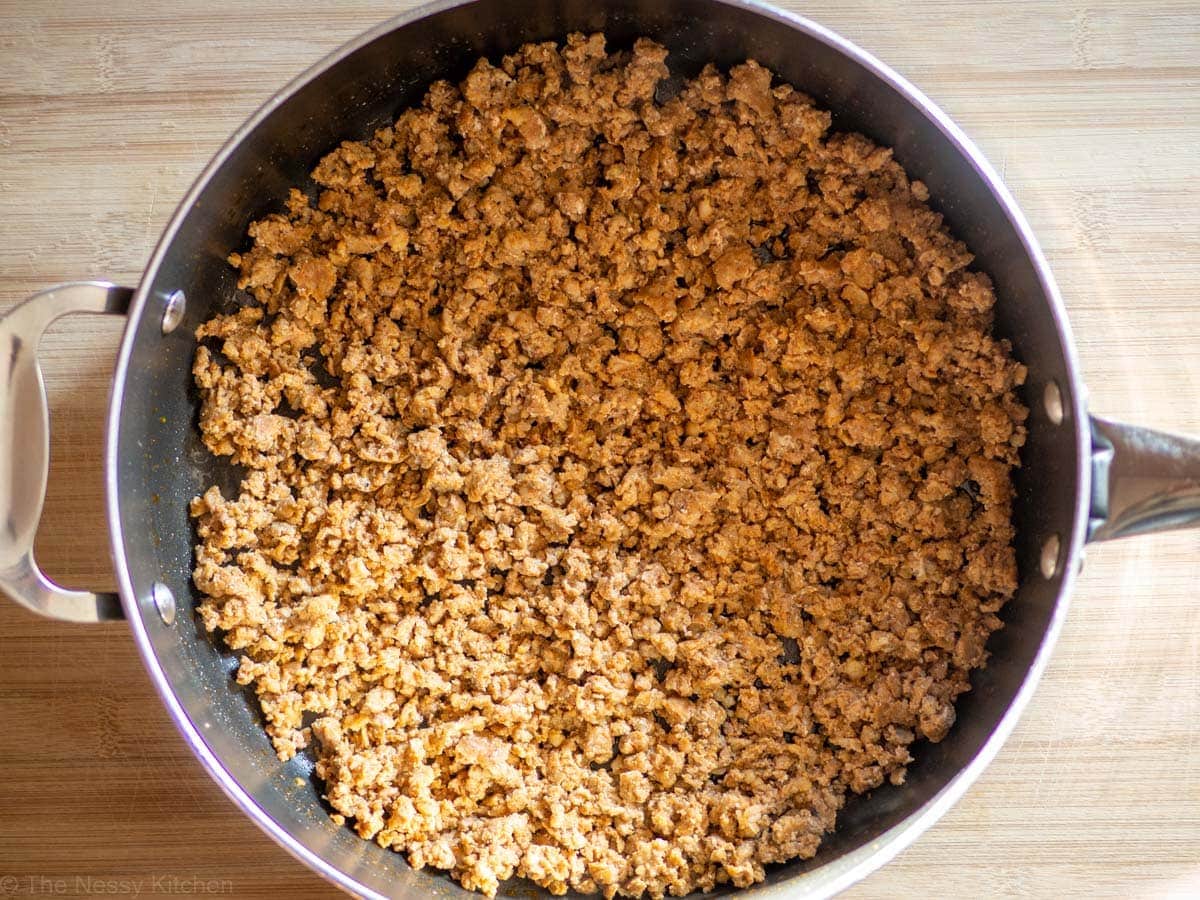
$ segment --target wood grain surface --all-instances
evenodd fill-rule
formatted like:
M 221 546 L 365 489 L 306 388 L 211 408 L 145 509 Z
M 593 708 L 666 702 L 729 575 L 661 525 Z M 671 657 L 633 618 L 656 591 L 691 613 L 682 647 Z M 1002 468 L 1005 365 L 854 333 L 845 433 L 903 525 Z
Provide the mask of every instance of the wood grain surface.
M 1200 434 L 1200 4 L 1189 2 L 921 2 L 786 2 L 887 60 L 942 105 L 985 150 L 1032 221 L 1067 299 L 1095 411 L 1145 424 Z M 993 765 L 951 813 L 895 861 L 848 892 L 849 897 L 1197 897 L 1200 886 L 1200 533 L 1180 533 L 1091 548 L 1057 652 L 1027 714 Z M 338 44 L 411 4 L 376 2 L 70 2 L 0 0 L 0 309 L 58 281 L 96 277 L 134 284 L 178 198 L 229 133 L 280 85 Z M 75 627 L 41 620 L 0 601 L 0 895 L 223 893 L 228 896 L 321 898 L 337 895 L 248 823 L 193 761 L 156 698 L 124 626 Z M 53 411 L 52 483 L 37 550 L 50 574 L 71 586 L 112 587 L 101 497 L 100 446 L 108 377 L 121 322 L 79 318 L 58 324 L 42 346 Z

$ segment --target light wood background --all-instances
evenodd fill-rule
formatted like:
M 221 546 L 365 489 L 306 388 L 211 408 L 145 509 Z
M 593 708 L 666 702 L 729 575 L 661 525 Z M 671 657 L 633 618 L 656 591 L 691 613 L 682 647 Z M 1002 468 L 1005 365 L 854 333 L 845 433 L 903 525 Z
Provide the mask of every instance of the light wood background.
M 1200 3 L 1131 0 L 1004 3 L 816 0 L 785 4 L 839 31 L 891 63 L 943 106 L 983 147 L 1032 221 L 1067 299 L 1096 412 L 1200 434 Z M 1057 653 L 1027 714 L 998 759 L 959 805 L 911 849 L 848 893 L 848 897 L 1200 897 L 1200 533 L 1180 534 L 1092 548 Z M 82 2 L 0 0 L 0 309 L 62 279 L 99 278 L 134 284 L 175 203 L 227 135 L 281 84 L 345 40 L 410 4 L 379 2 Z M 125 893 L 169 893 L 169 878 L 212 880 L 227 896 L 321 898 L 335 894 L 243 819 L 195 764 L 158 703 L 124 626 L 74 627 L 39 620 L 0 600 L 0 895 L 80 894 L 88 878 L 125 879 Z M 111 587 L 101 501 L 100 448 L 107 381 L 120 324 L 80 318 L 58 324 L 42 346 L 54 417 L 51 489 L 37 549 L 47 569 L 68 585 Z

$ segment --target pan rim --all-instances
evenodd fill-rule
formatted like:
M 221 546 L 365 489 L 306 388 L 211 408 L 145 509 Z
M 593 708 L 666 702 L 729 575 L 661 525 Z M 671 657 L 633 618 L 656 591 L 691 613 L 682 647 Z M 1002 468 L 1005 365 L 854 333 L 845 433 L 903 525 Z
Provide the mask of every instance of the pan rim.
M 742 895 L 766 898 L 801 892 L 810 897 L 831 897 L 885 864 L 908 846 L 955 804 L 998 753 L 1027 705 L 1047 665 L 1065 619 L 1086 534 L 1091 483 L 1090 453 L 1091 441 L 1079 362 L 1062 298 L 1032 229 L 993 167 L 970 138 L 920 90 L 886 64 L 848 40 L 810 19 L 756 0 L 712 0 L 717 3 L 773 20 L 832 48 L 887 84 L 930 121 L 969 164 L 1002 208 L 1033 265 L 1053 319 L 1069 382 L 1070 424 L 1079 451 L 1076 463 L 1077 492 L 1057 596 L 1040 645 L 1013 699 L 975 757 L 946 782 L 936 795 L 874 840 L 826 864 L 777 884 L 742 890 Z M 120 424 L 137 323 L 147 311 L 151 284 L 188 213 L 212 179 L 249 134 L 307 84 L 377 38 L 431 16 L 468 4 L 472 0 L 436 0 L 387 19 L 331 52 L 272 95 L 223 144 L 182 199 L 151 256 L 130 307 L 128 323 L 119 348 L 107 415 L 104 449 L 105 502 L 112 556 L 121 601 L 139 652 L 156 691 L 192 753 L 232 802 L 285 850 L 329 882 L 352 894 L 381 900 L 385 897 L 303 845 L 260 806 L 254 797 L 230 773 L 183 708 L 153 648 L 142 614 L 144 605 L 134 593 L 121 523 L 117 477 Z

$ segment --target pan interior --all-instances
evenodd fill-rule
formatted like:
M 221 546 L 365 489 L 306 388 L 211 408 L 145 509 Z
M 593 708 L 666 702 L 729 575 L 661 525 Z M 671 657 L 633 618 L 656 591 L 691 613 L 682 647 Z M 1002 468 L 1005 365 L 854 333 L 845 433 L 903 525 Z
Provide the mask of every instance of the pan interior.
M 198 400 L 190 376 L 195 326 L 232 301 L 235 276 L 225 257 L 242 246 L 249 222 L 281 207 L 289 186 L 304 185 L 317 160 L 344 139 L 365 137 L 421 98 L 431 80 L 461 78 L 480 55 L 495 58 L 531 40 L 562 39 L 568 32 L 603 30 L 614 48 L 646 35 L 669 47 L 672 71 L 688 77 L 709 61 L 725 67 L 752 57 L 835 113 L 835 129 L 856 130 L 895 150 L 901 165 L 928 184 L 934 203 L 995 283 L 999 299 L 997 328 L 1030 370 L 1023 400 L 1033 411 L 1017 485 L 1016 517 L 1021 589 L 1003 614 L 1005 626 L 989 643 L 992 659 L 958 703 L 958 722 L 946 741 L 917 746 L 906 784 L 849 800 L 837 829 L 814 858 L 770 870 L 765 890 L 782 884 L 826 894 L 861 867 L 980 753 L 1022 686 L 1053 619 L 1063 575 L 1045 579 L 1039 572 L 1040 547 L 1049 534 L 1060 535 L 1065 559 L 1075 534 L 1081 443 L 1071 412 L 1078 408 L 1058 317 L 1017 226 L 972 164 L 924 112 L 863 63 L 779 14 L 748 5 L 704 0 L 640 2 L 485 0 L 464 6 L 438 6 L 429 16 L 378 34 L 295 90 L 291 97 L 265 114 L 208 178 L 205 188 L 177 213 L 160 258 L 143 285 L 152 302 L 182 288 L 188 299 L 185 322 L 163 337 L 157 315 L 146 308 L 127 336 L 128 363 L 116 440 L 116 509 L 133 597 L 146 598 L 155 580 L 169 585 L 184 611 L 197 603 L 190 576 L 194 535 L 187 511 L 189 501 L 214 482 L 230 493 L 238 474 L 208 454 L 197 433 Z M 262 730 L 255 704 L 231 679 L 236 660 L 207 639 L 194 615 L 182 615 L 165 627 L 151 605 L 139 601 L 142 623 L 154 655 L 198 735 L 241 789 L 300 846 L 369 891 L 400 898 L 465 894 L 443 875 L 411 871 L 402 858 L 329 822 L 305 756 L 281 765 Z M 1056 427 L 1040 411 L 1042 391 L 1051 379 L 1061 387 L 1068 421 Z M 512 897 L 543 893 L 529 884 L 513 882 L 506 890 Z

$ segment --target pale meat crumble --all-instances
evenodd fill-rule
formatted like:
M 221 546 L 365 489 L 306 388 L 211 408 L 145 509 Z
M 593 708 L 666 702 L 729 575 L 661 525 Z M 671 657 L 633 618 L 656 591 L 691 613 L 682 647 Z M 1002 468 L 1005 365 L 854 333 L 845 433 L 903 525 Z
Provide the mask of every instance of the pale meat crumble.
M 231 257 L 247 296 L 238 310 L 203 324 L 193 372 L 203 400 L 200 424 L 208 449 L 244 468 L 236 499 L 211 488 L 191 505 L 199 533 L 195 572 L 203 624 L 242 656 L 237 680 L 255 688 L 280 759 L 311 745 L 330 805 L 361 834 L 487 894 L 515 875 L 550 889 L 657 897 L 762 880 L 765 864 L 814 855 L 848 794 L 902 781 L 915 739 L 942 740 L 1016 579 L 1009 506 L 1026 411 L 1014 396 L 1025 371 L 990 333 L 994 291 L 888 151 L 855 134 L 829 133 L 830 115 L 751 61 L 725 75 L 710 67 L 670 95 L 664 49 L 648 41 L 608 56 L 600 34 L 528 46 L 496 67 L 482 60 L 461 85 L 434 83 L 423 103 L 365 142 L 346 142 L 318 164 L 314 200 L 293 190 L 286 211 L 253 224 L 249 251 Z

